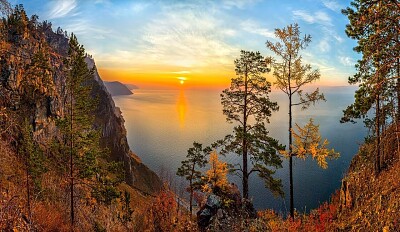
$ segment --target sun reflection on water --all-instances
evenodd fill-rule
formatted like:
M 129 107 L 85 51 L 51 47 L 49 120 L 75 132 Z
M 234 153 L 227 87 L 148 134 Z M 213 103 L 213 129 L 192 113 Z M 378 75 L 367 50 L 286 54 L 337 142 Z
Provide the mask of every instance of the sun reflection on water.
M 185 89 L 181 88 L 179 94 L 176 105 L 177 106 L 177 110 L 179 119 L 179 124 L 180 128 L 184 128 L 185 126 L 185 120 L 187 109 L 187 104 L 184 90 Z

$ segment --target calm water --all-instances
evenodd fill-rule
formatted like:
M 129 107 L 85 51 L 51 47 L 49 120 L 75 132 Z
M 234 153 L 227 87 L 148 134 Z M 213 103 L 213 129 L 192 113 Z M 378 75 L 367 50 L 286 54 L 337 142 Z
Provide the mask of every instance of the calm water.
M 125 120 L 125 124 L 128 134 L 128 141 L 132 150 L 141 157 L 142 161 L 154 171 L 166 170 L 174 174 L 194 141 L 207 145 L 223 137 L 232 131 L 233 126 L 226 122 L 220 103 L 219 91 L 182 90 L 135 90 L 135 94 L 130 96 L 119 96 L 114 98 L 116 105 L 120 107 Z M 352 158 L 356 152 L 366 133 L 361 123 L 355 124 L 339 124 L 343 109 L 353 101 L 354 89 L 347 87 L 323 88 L 327 102 L 322 102 L 306 111 L 295 109 L 294 114 L 294 122 L 304 125 L 310 117 L 314 118 L 316 123 L 320 124 L 320 129 L 322 136 L 331 142 L 330 146 L 342 154 L 338 160 L 330 161 L 327 171 L 319 168 L 313 160 L 294 160 L 294 179 L 295 207 L 302 211 L 316 208 L 320 202 L 328 200 L 331 194 L 340 187 L 340 181 L 347 169 Z M 288 161 L 284 160 L 283 168 L 277 171 L 276 176 L 282 179 L 286 198 L 274 198 L 270 192 L 264 188 L 263 182 L 255 175 L 250 178 L 250 194 L 257 209 L 271 208 L 285 213 L 289 207 Z M 271 93 L 271 99 L 278 102 L 280 110 L 273 115 L 268 126 L 271 136 L 279 140 L 283 144 L 287 143 L 288 112 L 287 101 L 284 95 L 278 92 Z M 234 163 L 240 161 L 237 156 L 227 156 L 226 161 Z M 241 187 L 241 181 L 236 177 L 230 177 L 231 181 L 235 182 Z

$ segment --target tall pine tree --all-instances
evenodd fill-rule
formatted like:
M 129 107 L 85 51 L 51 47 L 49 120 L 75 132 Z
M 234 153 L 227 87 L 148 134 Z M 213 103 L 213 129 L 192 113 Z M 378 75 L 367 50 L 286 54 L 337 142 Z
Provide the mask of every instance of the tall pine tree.
M 263 75 L 268 71 L 264 58 L 259 52 L 241 51 L 240 58 L 235 60 L 235 65 L 236 77 L 232 78 L 230 88 L 224 90 L 221 96 L 221 103 L 223 107 L 223 112 L 228 122 L 235 123 L 233 134 L 226 136 L 224 141 L 225 146 L 221 154 L 232 153 L 242 156 L 242 164 L 237 164 L 235 169 L 242 178 L 243 197 L 249 200 L 249 176 L 253 173 L 257 173 L 265 181 L 265 186 L 271 190 L 274 194 L 282 195 L 281 184 L 281 180 L 276 179 L 272 176 L 277 168 L 281 168 L 281 160 L 276 151 L 284 149 L 277 141 L 269 136 L 266 126 L 273 111 L 277 111 L 278 107 L 277 103 L 270 100 L 269 96 L 271 84 L 266 79 Z
M 96 98 L 91 95 L 91 81 L 93 81 L 93 71 L 88 69 L 85 59 L 85 50 L 78 42 L 76 37 L 73 33 L 69 39 L 69 47 L 68 56 L 64 63 L 67 76 L 64 88 L 65 92 L 64 105 L 64 117 L 57 122 L 63 135 L 63 142 L 60 150 L 64 155 L 68 154 L 68 168 L 69 172 L 68 176 L 70 184 L 69 194 L 70 196 L 70 213 L 71 227 L 73 228 L 75 221 L 75 208 L 76 204 L 75 200 L 77 196 L 77 186 L 91 186 L 93 182 L 97 182 L 99 178 L 98 176 L 102 171 L 100 165 L 99 159 L 104 152 L 100 147 L 100 135 L 99 131 L 93 128 L 94 120 L 94 111 L 96 108 Z
M 385 126 L 387 117 L 394 122 L 398 131 L 398 124 L 400 116 L 400 41 L 399 32 L 400 34 L 400 3 L 390 0 L 367 1 L 361 0 L 354 0 L 351 5 L 342 11 L 349 19 L 349 23 L 346 27 L 346 33 L 349 37 L 358 41 L 358 45 L 353 49 L 357 52 L 362 54 L 362 58 L 358 62 L 356 66 L 357 72 L 353 77 L 349 77 L 349 84 L 359 84 L 359 88 L 355 94 L 355 102 L 344 110 L 344 115 L 341 122 L 355 121 L 353 119 L 366 118 L 369 110 L 375 107 L 375 115 L 373 119 L 374 134 L 376 138 L 375 142 L 376 146 L 375 167 L 376 174 L 379 174 L 381 167 L 380 133 Z
M 26 177 L 25 175 L 26 187 L 26 191 L 28 219 L 31 220 L 31 203 L 32 193 L 36 193 L 40 192 L 41 188 L 41 184 L 40 179 L 41 175 L 47 171 L 45 164 L 45 157 L 43 153 L 38 144 L 34 141 L 33 134 L 33 129 L 30 121 L 26 118 L 23 122 L 21 128 L 21 134 L 18 147 L 19 147 L 18 152 L 22 159 L 25 164 L 25 169 Z M 32 182 L 34 183 L 33 190 L 31 186 Z

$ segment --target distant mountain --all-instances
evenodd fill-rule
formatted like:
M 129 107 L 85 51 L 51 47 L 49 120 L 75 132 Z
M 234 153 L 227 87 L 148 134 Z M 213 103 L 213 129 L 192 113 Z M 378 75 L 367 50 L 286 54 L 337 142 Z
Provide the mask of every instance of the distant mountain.
M 123 84 L 130 90 L 138 89 L 140 88 L 136 85 L 132 84 Z
M 117 81 L 109 82 L 104 81 L 104 83 L 108 91 L 111 95 L 112 96 L 127 95 L 131 95 L 133 94 L 128 87 L 120 82 Z

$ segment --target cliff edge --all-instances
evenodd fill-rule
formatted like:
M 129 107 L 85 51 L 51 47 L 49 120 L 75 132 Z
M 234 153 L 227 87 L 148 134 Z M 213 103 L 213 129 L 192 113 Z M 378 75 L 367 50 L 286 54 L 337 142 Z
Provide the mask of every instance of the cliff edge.
M 9 36 L 1 39 L 0 74 L 0 107 L 12 114 L 19 115 L 26 115 L 33 126 L 33 136 L 38 143 L 45 148 L 50 148 L 52 138 L 59 136 L 59 129 L 56 124 L 56 120 L 63 117 L 68 94 L 66 86 L 66 73 L 64 63 L 68 53 L 68 36 L 59 28 L 55 33 L 51 27 L 51 23 L 46 22 L 40 23 L 33 20 L 29 21 L 22 8 L 21 12 L 16 11 L 15 15 L 20 15 L 20 21 L 25 23 L 17 23 L 11 20 L 7 22 L 14 31 L 7 31 L 1 34 Z M 145 194 L 152 195 L 162 188 L 162 183 L 156 174 L 148 168 L 131 152 L 127 141 L 124 120 L 119 109 L 115 105 L 111 95 L 107 90 L 96 69 L 94 59 L 88 55 L 85 60 L 89 68 L 93 68 L 93 81 L 90 81 L 93 96 L 98 98 L 98 103 L 95 115 L 95 126 L 102 131 L 102 143 L 111 153 L 112 161 L 123 161 L 126 183 Z M 44 73 L 37 73 L 35 65 L 42 67 L 46 66 Z M 30 99 L 21 106 L 21 99 Z M 10 134 L 18 135 L 18 131 L 9 131 Z M 33 94 L 27 96 L 28 92 Z
M 126 136 L 126 131 L 123 118 L 120 109 L 116 107 L 111 95 L 98 74 L 93 58 L 89 57 L 86 57 L 86 62 L 90 69 L 94 68 L 94 75 L 93 92 L 97 94 L 99 102 L 96 114 L 96 126 L 102 129 L 102 143 L 111 150 L 111 155 L 115 160 L 119 160 L 124 162 L 126 177 L 126 182 L 131 186 L 136 188 L 146 194 L 152 194 L 160 190 L 162 186 L 162 183 L 156 174 L 143 164 L 137 156 L 130 150 Z

